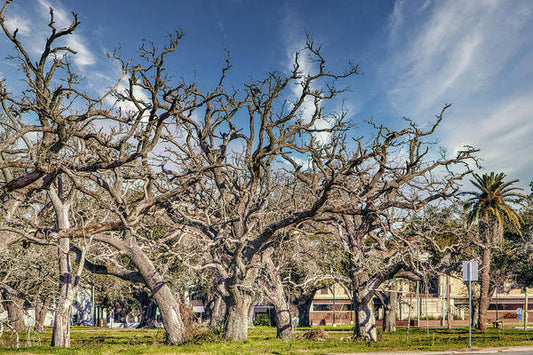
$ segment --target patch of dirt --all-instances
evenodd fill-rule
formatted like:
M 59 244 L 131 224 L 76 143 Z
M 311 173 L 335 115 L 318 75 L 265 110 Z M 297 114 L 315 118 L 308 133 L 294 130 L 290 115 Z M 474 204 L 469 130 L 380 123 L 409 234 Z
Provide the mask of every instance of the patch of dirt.
M 332 337 L 325 331 L 321 328 L 319 328 L 312 330 L 308 331 L 303 334 L 302 334 L 300 338 L 310 340 L 324 341 L 325 340 L 332 339 Z

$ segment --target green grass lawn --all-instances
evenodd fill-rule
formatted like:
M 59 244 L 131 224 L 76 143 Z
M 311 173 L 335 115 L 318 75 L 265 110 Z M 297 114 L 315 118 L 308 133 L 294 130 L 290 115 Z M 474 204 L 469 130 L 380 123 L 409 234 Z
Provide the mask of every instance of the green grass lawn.
M 30 334 L 31 347 L 27 347 L 27 334 L 20 334 L 20 349 L 14 348 L 14 335 L 5 332 L 0 340 L 0 353 L 39 354 L 240 354 L 313 354 L 372 351 L 425 350 L 437 350 L 466 348 L 468 340 L 468 329 L 431 330 L 428 338 L 425 329 L 411 329 L 409 343 L 405 343 L 405 329 L 400 329 L 394 333 L 384 334 L 381 341 L 369 344 L 347 340 L 351 333 L 349 327 L 324 328 L 333 339 L 322 341 L 298 339 L 280 340 L 275 338 L 275 328 L 257 327 L 250 330 L 248 340 L 237 342 L 224 342 L 213 336 L 199 336 L 189 343 L 179 346 L 167 346 L 163 344 L 164 330 L 125 330 L 78 327 L 72 327 L 72 349 L 60 349 L 49 347 L 50 332 L 42 334 Z M 481 347 L 521 345 L 533 345 L 533 330 L 527 330 L 506 328 L 501 330 L 491 329 L 486 333 L 473 332 L 473 347 Z M 298 329 L 298 335 L 302 335 L 305 329 Z

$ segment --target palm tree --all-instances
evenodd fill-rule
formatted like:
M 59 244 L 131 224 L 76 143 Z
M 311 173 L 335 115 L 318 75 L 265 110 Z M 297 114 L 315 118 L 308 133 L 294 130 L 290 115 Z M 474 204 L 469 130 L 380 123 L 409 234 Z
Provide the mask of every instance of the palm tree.
M 486 330 L 489 289 L 490 279 L 490 268 L 492 249 L 501 246 L 503 239 L 503 230 L 505 226 L 520 232 L 520 227 L 522 222 L 522 218 L 512 205 L 521 202 L 526 196 L 518 192 L 521 188 L 511 186 L 519 180 L 514 180 L 504 183 L 505 173 L 496 174 L 492 172 L 489 174 L 484 174 L 480 176 L 474 173 L 474 180 L 470 181 L 479 191 L 464 193 L 471 196 L 464 204 L 465 211 L 468 211 L 467 220 L 469 224 L 477 221 L 479 234 L 483 252 L 481 267 L 481 277 L 478 320 L 478 328 L 482 331 Z

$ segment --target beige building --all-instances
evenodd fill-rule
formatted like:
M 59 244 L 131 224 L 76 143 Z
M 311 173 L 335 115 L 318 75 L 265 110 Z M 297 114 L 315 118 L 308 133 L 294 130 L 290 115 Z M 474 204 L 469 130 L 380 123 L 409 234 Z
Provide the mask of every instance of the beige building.
M 434 325 L 444 325 L 448 315 L 453 324 L 467 324 L 469 312 L 468 305 L 468 289 L 462 279 L 450 276 L 443 275 L 430 281 L 426 284 L 402 280 L 397 280 L 393 291 L 382 286 L 382 292 L 396 292 L 399 296 L 399 306 L 397 312 L 397 319 L 405 321 L 410 318 L 415 323 L 420 319 L 422 326 L 427 321 Z M 349 292 L 338 283 L 330 287 L 322 289 L 317 292 L 311 306 L 310 315 L 310 322 L 314 325 L 353 324 L 353 309 Z M 527 296 L 533 295 L 533 289 L 529 289 L 527 293 L 519 289 L 512 289 L 507 292 L 503 292 L 494 292 L 488 312 L 490 322 L 498 319 L 506 323 L 520 323 L 525 320 L 521 313 L 525 306 Z M 383 318 L 383 306 L 379 298 L 374 297 L 375 313 L 378 320 Z M 528 302 L 528 315 L 527 319 L 533 322 L 533 302 Z M 472 295 L 479 294 L 479 282 L 473 282 Z

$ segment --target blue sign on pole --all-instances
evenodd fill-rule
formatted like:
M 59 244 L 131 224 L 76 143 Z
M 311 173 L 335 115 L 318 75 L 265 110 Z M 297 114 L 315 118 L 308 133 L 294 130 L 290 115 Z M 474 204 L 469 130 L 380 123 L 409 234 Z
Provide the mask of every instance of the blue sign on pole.
M 517 317 L 520 321 L 522 319 L 522 315 L 523 311 L 522 308 L 517 308 L 516 313 L 517 311 Z

